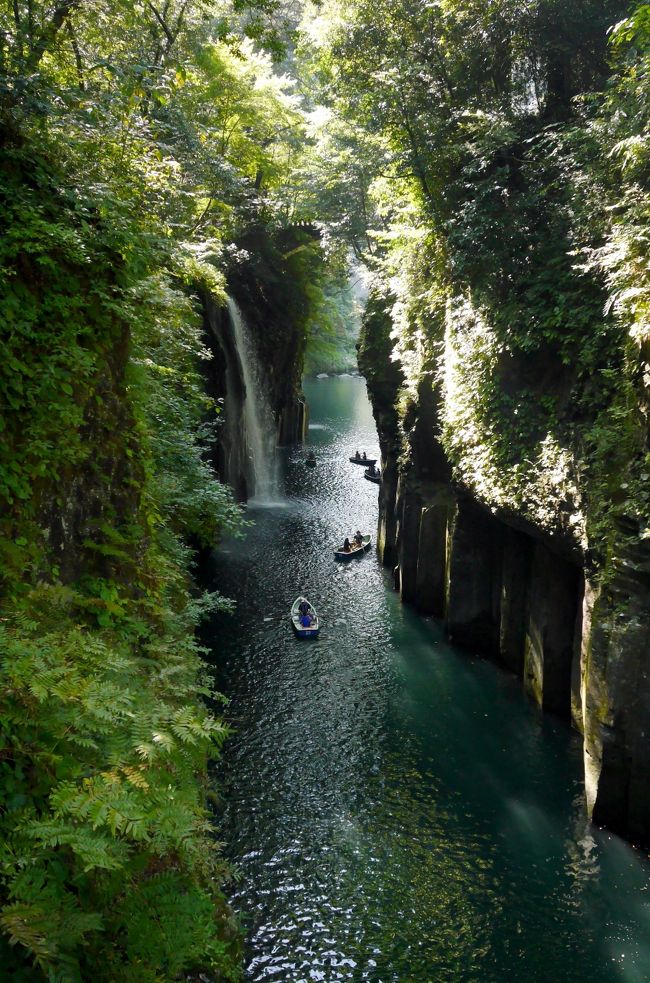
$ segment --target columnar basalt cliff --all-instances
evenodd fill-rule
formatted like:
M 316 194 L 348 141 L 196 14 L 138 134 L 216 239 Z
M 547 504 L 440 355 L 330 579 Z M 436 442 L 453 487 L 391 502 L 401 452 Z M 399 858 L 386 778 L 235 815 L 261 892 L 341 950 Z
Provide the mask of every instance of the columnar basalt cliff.
M 312 249 L 318 238 L 310 228 L 290 226 L 276 232 L 272 238 L 266 229 L 251 230 L 241 241 L 240 245 L 245 258 L 231 267 L 228 280 L 232 295 L 239 305 L 253 334 L 262 365 L 267 371 L 268 391 L 278 428 L 278 444 L 283 445 L 303 439 L 306 424 L 304 397 L 300 389 L 304 356 L 305 330 L 310 314 L 309 300 L 304 294 L 308 281 L 301 263 L 306 255 L 317 265 L 319 261 Z
M 522 678 L 522 685 L 539 706 L 568 720 L 583 734 L 586 802 L 593 819 L 638 843 L 650 843 L 650 540 L 646 526 L 627 500 L 619 507 L 614 496 L 605 520 L 588 452 L 580 438 L 586 422 L 574 423 L 569 406 L 564 418 L 575 439 L 564 441 L 562 460 L 555 452 L 552 464 L 510 474 L 511 484 L 499 483 L 489 469 L 490 457 L 480 439 L 459 450 L 448 420 L 459 421 L 468 408 L 449 405 L 464 398 L 455 386 L 452 350 L 459 323 L 452 309 L 447 312 L 445 341 L 434 358 L 421 357 L 417 385 L 396 357 L 390 297 L 374 296 L 368 306 L 359 353 L 359 365 L 367 379 L 380 437 L 384 480 L 381 487 L 378 541 L 382 561 L 391 568 L 402 599 L 423 613 L 441 618 L 453 642 L 494 659 Z M 567 373 L 543 373 L 536 381 L 539 399 L 550 393 L 558 401 L 567 382 Z M 515 395 L 531 385 L 527 367 L 509 367 L 507 387 Z M 546 448 L 549 438 L 533 435 Z
M 307 423 L 307 410 L 301 386 L 303 356 L 305 299 L 300 295 L 301 281 L 291 276 L 290 253 L 312 237 L 302 229 L 287 229 L 272 242 L 265 230 L 250 233 L 241 244 L 241 260 L 230 268 L 228 290 L 242 312 L 252 336 L 275 421 L 278 446 L 303 440 Z M 245 501 L 250 495 L 247 478 L 246 445 L 242 412 L 245 390 L 240 354 L 237 349 L 231 317 L 226 307 L 219 305 L 210 294 L 203 292 L 202 297 L 205 342 L 213 357 L 204 367 L 207 389 L 210 395 L 221 402 L 223 413 L 217 441 L 213 449 L 213 462 L 220 477 L 232 487 L 238 500 Z
M 203 314 L 205 343 L 212 357 L 203 367 L 206 389 L 209 395 L 221 404 L 223 415 L 218 431 L 218 438 L 211 447 L 212 463 L 220 477 L 230 485 L 238 501 L 245 501 L 247 497 L 247 469 L 245 457 L 245 440 L 242 410 L 245 394 L 242 370 L 233 334 L 233 327 L 226 307 L 219 304 L 210 293 L 204 292 L 201 297 Z

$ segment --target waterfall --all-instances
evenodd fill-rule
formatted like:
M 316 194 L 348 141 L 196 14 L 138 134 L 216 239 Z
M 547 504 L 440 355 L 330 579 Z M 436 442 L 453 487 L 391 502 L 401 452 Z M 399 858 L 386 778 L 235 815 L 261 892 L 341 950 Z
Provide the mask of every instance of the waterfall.
M 242 313 L 234 300 L 228 296 L 227 304 L 240 363 L 245 393 L 242 411 L 248 468 L 247 480 L 250 497 L 254 497 L 257 501 L 269 503 L 279 498 L 277 467 L 275 452 L 276 439 L 275 420 L 270 404 L 257 354 Z

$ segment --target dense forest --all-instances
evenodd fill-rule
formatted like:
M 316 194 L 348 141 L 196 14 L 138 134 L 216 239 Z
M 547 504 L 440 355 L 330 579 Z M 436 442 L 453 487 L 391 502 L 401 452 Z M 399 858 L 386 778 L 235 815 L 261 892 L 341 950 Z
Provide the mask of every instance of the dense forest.
M 284 19 L 267 20 L 265 8 L 230 8 L 204 3 L 30 3 L 3 4 L 0 23 L 2 224 L 2 392 L 3 410 L 1 543 L 3 580 L 2 657 L 2 935 L 0 963 L 7 978 L 159 980 L 199 966 L 229 979 L 238 976 L 237 940 L 221 893 L 226 875 L 206 809 L 206 762 L 227 736 L 193 630 L 204 612 L 228 602 L 196 591 L 189 577 L 191 545 L 210 544 L 242 524 L 229 489 L 217 481 L 205 458 L 221 408 L 204 393 L 200 366 L 206 355 L 195 297 L 202 289 L 223 302 L 226 270 L 240 260 L 241 241 L 253 226 L 266 229 L 270 248 L 286 224 L 300 219 L 296 170 L 306 124 L 290 80 L 274 70 L 271 55 L 284 51 Z M 318 241 L 309 236 L 293 270 L 310 269 Z
M 523 678 L 526 690 L 540 706 L 566 717 L 583 735 L 586 799 L 593 818 L 641 843 L 649 841 L 650 799 L 647 793 L 650 705 L 646 655 L 648 640 L 648 375 L 647 347 L 648 95 L 648 5 L 582 2 L 567 4 L 443 4 L 424 8 L 356 6 L 352 24 L 326 30 L 324 77 L 343 113 L 363 123 L 362 135 L 384 149 L 386 164 L 380 182 L 390 180 L 393 196 L 380 198 L 378 220 L 388 221 L 367 316 L 360 363 L 371 384 L 385 463 L 380 530 L 384 562 L 395 567 L 402 597 L 443 618 L 452 639 L 498 659 Z
M 5 0 L 0 7 L 0 301 L 2 664 L 0 967 L 12 980 L 171 980 L 202 972 L 224 980 L 240 978 L 240 932 L 226 904 L 229 869 L 220 854 L 207 766 L 229 736 L 195 630 L 207 611 L 228 608 L 231 600 L 198 590 L 192 574 L 196 550 L 245 531 L 244 512 L 209 464 L 223 408 L 206 390 L 202 297 L 223 307 L 230 286 L 252 276 L 264 297 L 279 288 L 296 343 L 296 372 L 352 368 L 361 274 L 370 285 L 361 355 L 400 456 L 421 441 L 420 409 L 435 404 L 425 438 L 442 450 L 454 484 L 479 502 L 569 543 L 599 586 L 609 622 L 627 608 L 618 581 L 621 553 L 645 542 L 650 495 L 648 423 L 650 5 L 612 0 L 438 0 L 361 0 L 283 3 L 278 0 Z M 259 326 L 260 349 L 283 347 L 281 320 L 270 339 Z M 641 836 L 650 814 L 643 805 L 634 827 Z M 629 831 L 628 815 L 602 816 Z

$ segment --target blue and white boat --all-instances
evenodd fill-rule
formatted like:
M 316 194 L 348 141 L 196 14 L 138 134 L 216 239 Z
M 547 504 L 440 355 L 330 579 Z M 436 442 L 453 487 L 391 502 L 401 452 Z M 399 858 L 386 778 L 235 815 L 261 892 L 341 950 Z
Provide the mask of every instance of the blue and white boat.
M 318 636 L 320 629 L 320 624 L 318 616 L 312 604 L 304 596 L 298 596 L 291 607 L 291 621 L 294 632 L 300 638 L 314 638 Z M 312 624 L 308 627 L 304 626 L 301 620 L 302 616 L 300 610 L 300 606 L 303 602 L 308 605 L 307 612 L 312 618 Z

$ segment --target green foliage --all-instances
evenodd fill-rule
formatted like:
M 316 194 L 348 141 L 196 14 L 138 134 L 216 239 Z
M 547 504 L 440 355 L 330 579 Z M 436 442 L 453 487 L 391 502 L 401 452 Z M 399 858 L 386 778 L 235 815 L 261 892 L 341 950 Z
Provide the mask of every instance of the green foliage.
M 319 182 L 304 163 L 304 144 L 314 142 L 293 81 L 273 68 L 292 43 L 297 18 L 273 0 L 144 3 L 29 0 L 0 8 L 0 321 L 0 398 L 3 404 L 0 461 L 0 548 L 3 588 L 0 628 L 1 736 L 0 965 L 12 979 L 169 981 L 203 969 L 217 979 L 238 979 L 238 938 L 222 892 L 228 875 L 204 807 L 208 758 L 218 753 L 227 731 L 216 716 L 194 633 L 203 613 L 229 603 L 192 585 L 190 543 L 209 547 L 243 528 L 240 511 L 207 464 L 206 451 L 218 431 L 220 407 L 204 395 L 200 369 L 206 357 L 193 295 L 200 290 L 224 301 L 226 270 L 235 282 L 242 262 L 258 298 L 262 283 L 278 307 L 259 329 L 260 347 L 276 356 L 287 339 L 286 311 L 291 310 L 299 358 L 313 318 L 344 333 L 352 304 L 323 293 L 324 256 L 340 277 L 340 252 L 315 221 L 319 210 Z M 301 366 L 285 366 L 289 385 Z
M 115 230 L 108 221 L 85 224 L 46 180 L 38 189 L 17 178 L 6 186 L 8 229 L 14 234 L 21 214 L 29 259 L 5 239 L 2 262 L 9 275 L 1 302 L 13 315 L 3 336 L 2 390 L 7 406 L 2 462 L 4 508 L 0 525 L 5 587 L 0 637 L 1 823 L 2 966 L 12 978 L 160 980 L 201 965 L 224 978 L 236 978 L 236 952 L 221 890 L 228 873 L 212 840 L 203 801 L 207 757 L 219 750 L 227 731 L 199 699 L 211 691 L 199 682 L 201 654 L 193 635 L 202 612 L 223 603 L 218 597 L 192 597 L 188 571 L 190 554 L 182 539 L 189 535 L 212 545 L 223 530 L 237 531 L 240 512 L 204 462 L 202 444 L 211 435 L 205 417 L 216 419 L 216 407 L 206 403 L 199 385 L 200 330 L 188 299 L 159 268 L 166 259 L 131 227 L 130 247 L 140 244 L 133 266 L 115 253 Z M 35 273 L 25 280 L 25 261 Z
M 199 779 L 205 774 L 206 757 L 220 747 L 228 731 L 196 698 L 198 654 L 191 632 L 193 616 L 172 610 L 184 601 L 181 585 L 160 576 L 157 618 L 159 625 L 154 628 L 152 595 L 138 603 L 119 596 L 118 589 L 95 585 L 95 595 L 55 585 L 35 587 L 5 619 L 0 632 L 4 700 L 2 707 L 2 851 L 0 865 L 6 897 L 0 921 L 14 950 L 3 950 L 3 968 L 18 972 L 26 953 L 46 975 L 62 979 L 169 979 L 198 960 L 221 971 L 230 965 L 215 919 L 214 898 L 226 872 L 209 838 Z M 135 917 L 155 922 L 157 936 L 133 937 Z M 173 953 L 159 941 L 162 936 L 174 940 Z M 108 623 L 93 613 L 100 610 L 111 614 Z
M 364 201 L 357 195 L 356 216 L 365 226 L 365 240 L 348 217 L 343 230 L 375 273 L 375 294 L 393 319 L 392 356 L 405 375 L 397 401 L 407 434 L 424 385 L 435 392 L 437 433 L 454 468 L 454 478 L 492 506 L 518 510 L 539 526 L 567 536 L 601 556 L 619 514 L 641 516 L 647 508 L 645 477 L 647 382 L 641 380 L 647 363 L 648 4 L 637 4 L 630 16 L 625 2 L 561 4 L 551 0 L 523 4 L 502 0 L 488 4 L 464 0 L 433 4 L 330 0 L 309 10 L 303 27 L 312 49 L 306 56 L 328 110 L 322 114 L 334 154 L 334 189 L 351 170 L 341 132 L 353 120 L 355 147 L 375 147 L 355 162 L 363 172 Z M 372 355 L 366 342 L 363 361 L 371 372 Z
M 204 397 L 199 370 L 205 353 L 191 294 L 199 288 L 224 300 L 226 274 L 254 329 L 261 354 L 292 387 L 298 367 L 283 362 L 289 309 L 298 352 L 311 370 L 348 368 L 356 334 L 356 311 L 347 279 L 350 254 L 373 271 L 375 281 L 361 348 L 364 369 L 395 403 L 407 438 L 425 388 L 436 405 L 435 427 L 458 481 L 492 506 L 518 510 L 547 531 L 567 531 L 579 543 L 601 553 L 620 515 L 647 515 L 648 170 L 648 5 L 611 0 L 452 1 L 415 5 L 404 0 L 330 0 L 285 10 L 274 0 L 144 3 L 31 0 L 0 8 L 0 291 L 1 347 L 0 555 L 4 587 L 0 640 L 2 812 L 0 959 L 14 979 L 162 981 L 204 968 L 224 979 L 237 978 L 231 929 L 222 890 L 226 876 L 202 804 L 207 758 L 221 746 L 226 730 L 200 699 L 209 695 L 193 633 L 203 612 L 224 599 L 197 594 L 191 583 L 188 539 L 208 546 L 241 527 L 239 511 L 207 466 L 205 451 L 219 425 L 219 407 Z M 302 74 L 298 83 L 273 68 L 282 57 Z
M 192 542 L 213 546 L 223 532 L 241 529 L 240 511 L 206 463 L 205 451 L 219 424 L 219 408 L 203 395 L 201 326 L 190 295 L 199 287 L 223 298 L 227 245 L 253 221 L 277 214 L 279 190 L 288 177 L 301 121 L 287 81 L 274 76 L 269 60 L 243 41 L 220 41 L 211 4 L 169 3 L 156 14 L 152 5 L 66 4 L 17 4 L 1 12 L 0 113 L 4 130 L 0 147 L 2 360 L 0 366 L 3 436 L 0 458 L 0 546 L 4 584 L 0 642 L 0 743 L 2 852 L 0 856 L 0 962 L 11 979 L 155 981 L 203 970 L 220 979 L 238 979 L 238 935 L 223 897 L 227 871 L 204 806 L 208 757 L 219 752 L 227 731 L 209 708 L 212 695 L 194 635 L 205 611 L 228 605 L 220 596 L 198 594 L 189 577 Z M 298 277 L 320 262 L 315 254 L 287 261 Z
M 320 372 L 341 372 L 356 369 L 357 363 L 356 343 L 359 335 L 361 306 L 354 292 L 354 283 L 342 278 L 337 282 L 328 281 L 314 304 L 305 356 L 305 372 L 313 374 Z
M 605 243 L 590 255 L 592 265 L 603 271 L 610 292 L 607 307 L 629 330 L 636 343 L 641 346 L 647 341 L 650 318 L 650 283 L 647 264 L 648 226 L 650 222 L 650 145 L 647 124 L 650 101 L 650 4 L 637 4 L 634 15 L 619 23 L 612 35 L 615 72 L 598 112 L 592 120 L 592 131 L 608 164 L 606 177 L 609 202 L 610 224 Z
M 187 535 L 212 545 L 223 530 L 237 531 L 240 512 L 204 462 L 203 447 L 218 417 L 199 384 L 200 325 L 180 281 L 161 271 L 173 264 L 173 255 L 132 223 L 97 218 L 81 197 L 60 194 L 56 161 L 13 145 L 3 155 L 5 236 L 1 250 L 6 279 L 1 299 L 5 323 L 0 387 L 6 407 L 1 461 L 3 509 L 0 530 L 5 585 L 0 636 L 0 743 L 2 851 L 0 857 L 1 965 L 12 978 L 160 980 L 202 965 L 225 979 L 237 977 L 236 935 L 229 925 L 221 888 L 228 874 L 212 839 L 203 802 L 207 758 L 220 748 L 228 731 L 199 698 L 211 694 L 201 678 L 200 651 L 193 635 L 202 612 L 224 603 L 219 597 L 192 597 Z M 36 157 L 39 183 L 24 176 Z

